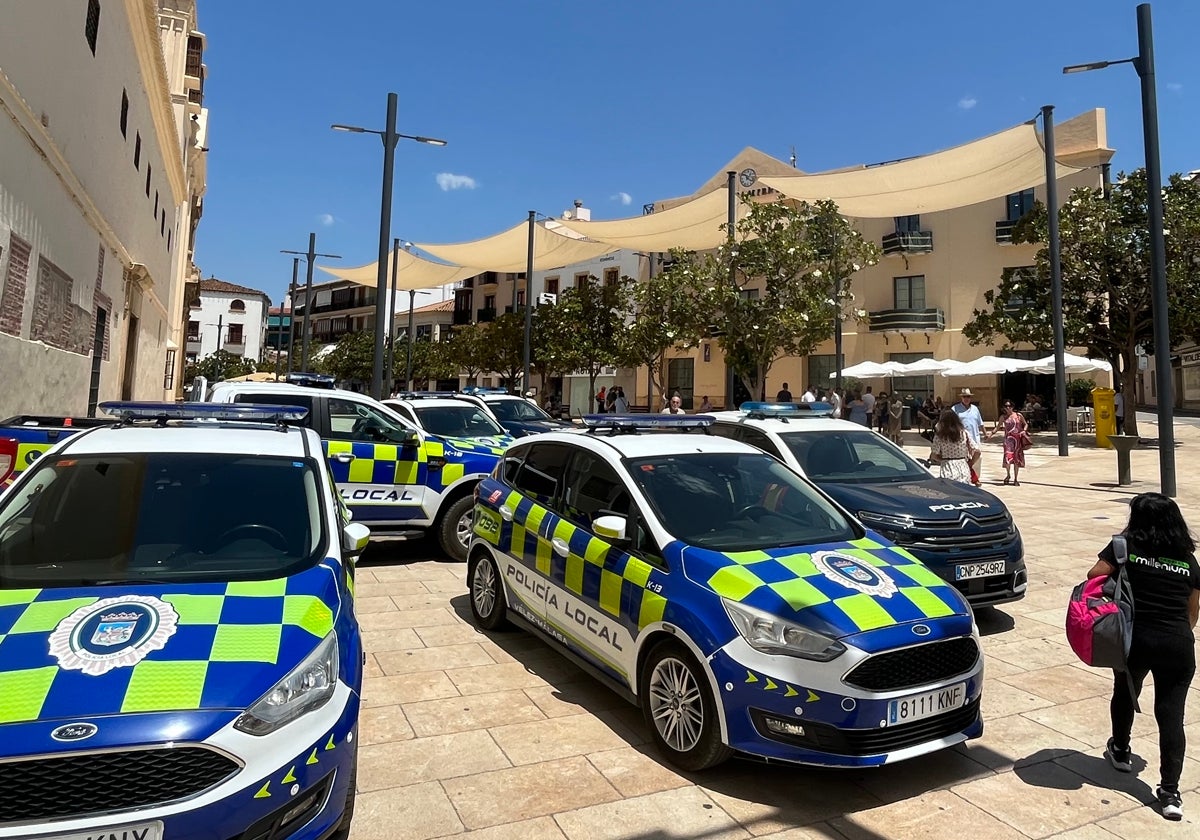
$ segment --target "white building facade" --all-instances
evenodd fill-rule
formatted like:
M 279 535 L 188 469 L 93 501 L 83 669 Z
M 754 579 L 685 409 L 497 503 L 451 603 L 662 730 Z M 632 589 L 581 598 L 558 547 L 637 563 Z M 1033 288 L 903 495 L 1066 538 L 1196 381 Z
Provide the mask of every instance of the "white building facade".
M 164 46 L 163 12 L 185 39 L 195 34 L 195 0 L 156 3 L 139 0 L 44 0 L 6 4 L 0 34 L 0 293 L 0 417 L 23 413 L 84 415 L 105 399 L 173 399 L 180 379 L 185 277 L 191 266 L 191 239 L 205 176 L 195 131 L 181 131 L 181 123 L 200 123 L 200 107 L 174 106 Z M 176 79 L 186 101 L 183 74 Z
M 256 361 L 263 361 L 270 300 L 264 292 L 213 278 L 199 280 L 199 296 L 190 308 L 187 328 L 186 362 L 192 363 L 211 355 L 219 349 Z

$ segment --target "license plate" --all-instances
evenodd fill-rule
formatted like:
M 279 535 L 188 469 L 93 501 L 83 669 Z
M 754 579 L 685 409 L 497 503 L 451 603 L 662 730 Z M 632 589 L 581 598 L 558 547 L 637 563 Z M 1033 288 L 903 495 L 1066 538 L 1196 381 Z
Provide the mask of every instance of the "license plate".
M 890 701 L 888 712 L 888 724 L 893 725 L 920 720 L 959 708 L 964 704 L 966 684 L 962 683 L 956 685 L 910 697 Z
M 955 580 L 963 580 L 1000 575 L 1005 573 L 1005 560 L 963 564 L 955 567 Z
M 120 826 L 111 828 L 107 827 L 65 834 L 39 835 L 37 840 L 161 840 L 163 826 L 161 822 L 151 822 Z

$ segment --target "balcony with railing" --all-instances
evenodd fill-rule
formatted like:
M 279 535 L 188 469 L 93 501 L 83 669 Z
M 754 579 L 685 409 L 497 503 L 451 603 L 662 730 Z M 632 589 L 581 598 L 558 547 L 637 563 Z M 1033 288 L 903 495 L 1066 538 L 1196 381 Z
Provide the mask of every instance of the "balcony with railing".
M 882 237 L 881 244 L 883 255 L 910 254 L 919 254 L 928 253 L 933 250 L 933 239 L 931 231 L 897 231 Z
M 480 323 L 490 322 L 495 320 L 497 311 L 493 306 L 489 308 L 481 308 L 477 310 L 477 321 Z
M 944 311 L 939 308 L 927 308 L 913 309 L 890 309 L 869 312 L 869 331 L 874 332 L 921 332 L 944 331 L 945 327 Z
M 478 287 L 493 286 L 499 284 L 499 272 L 489 271 L 478 276 L 477 281 Z
M 999 244 L 1011 244 L 1013 232 L 1018 220 L 1000 220 L 995 222 L 995 241 Z
M 452 325 L 459 326 L 473 324 L 472 313 L 471 309 L 455 309 L 452 314 Z

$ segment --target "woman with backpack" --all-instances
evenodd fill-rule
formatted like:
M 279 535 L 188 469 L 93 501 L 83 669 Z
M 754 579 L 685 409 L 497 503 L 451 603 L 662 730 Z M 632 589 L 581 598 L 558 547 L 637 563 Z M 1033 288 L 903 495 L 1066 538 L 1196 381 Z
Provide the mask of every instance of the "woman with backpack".
M 966 431 L 957 413 L 947 408 L 937 420 L 932 439 L 929 460 L 939 465 L 940 477 L 961 483 L 972 484 L 970 464 L 978 450 Z
M 1154 714 L 1159 729 L 1160 759 L 1160 782 L 1156 794 L 1165 819 L 1182 820 L 1182 803 L 1179 786 L 1186 744 L 1184 728 L 1185 705 L 1196 665 L 1193 631 L 1200 613 L 1200 568 L 1194 555 L 1195 543 L 1175 501 L 1159 493 L 1143 493 L 1131 499 L 1129 520 L 1124 532 L 1127 546 L 1126 574 L 1133 596 L 1133 634 L 1127 661 L 1129 680 L 1124 673 L 1116 673 L 1110 708 L 1112 733 L 1105 750 L 1106 759 L 1118 772 L 1132 772 L 1131 733 L 1136 695 L 1140 693 L 1146 674 L 1153 674 L 1155 693 Z M 1116 575 L 1118 561 L 1111 541 L 1087 575 L 1091 578 Z

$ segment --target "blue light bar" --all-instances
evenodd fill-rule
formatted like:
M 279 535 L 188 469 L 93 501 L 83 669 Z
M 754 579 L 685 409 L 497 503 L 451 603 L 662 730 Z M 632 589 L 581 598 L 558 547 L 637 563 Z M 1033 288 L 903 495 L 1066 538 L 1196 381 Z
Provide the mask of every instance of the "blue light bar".
M 405 392 L 397 394 L 393 399 L 408 400 L 430 399 L 441 398 L 454 398 L 458 396 L 458 393 L 453 391 L 426 391 L 424 392 Z
M 833 406 L 827 402 L 792 403 L 744 402 L 739 407 L 740 411 L 750 417 L 761 419 L 777 418 L 785 420 L 791 418 L 827 416 L 832 416 Z
M 498 387 L 466 386 L 461 391 L 462 394 L 471 395 L 496 394 L 509 395 L 508 389 Z
M 212 403 L 190 402 L 177 403 L 157 402 L 116 401 L 100 403 L 99 409 L 107 414 L 118 416 L 126 421 L 139 420 L 165 421 L 170 420 L 219 420 L 249 422 L 267 422 L 278 423 L 302 421 L 310 412 L 306 407 L 245 403 Z
M 303 372 L 295 372 L 287 375 L 286 380 L 289 383 L 302 386 L 325 388 L 332 389 L 335 384 L 335 377 L 329 375 Z
M 639 430 L 707 428 L 715 423 L 715 418 L 710 415 L 633 414 L 589 414 L 582 417 L 583 425 L 591 429 L 615 429 L 633 431 Z

